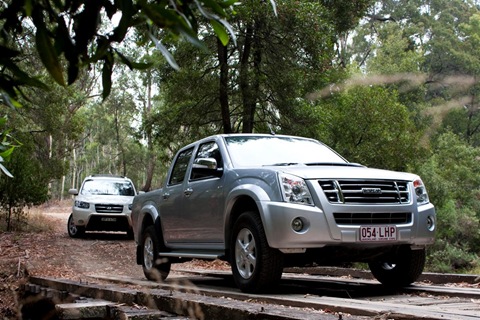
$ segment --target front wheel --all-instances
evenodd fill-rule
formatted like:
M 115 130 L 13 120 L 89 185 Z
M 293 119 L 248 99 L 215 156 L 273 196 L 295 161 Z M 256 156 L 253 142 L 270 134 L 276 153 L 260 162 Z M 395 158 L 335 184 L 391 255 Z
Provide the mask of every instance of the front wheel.
M 67 224 L 67 230 L 70 237 L 75 238 L 82 238 L 85 233 L 85 228 L 80 226 L 76 226 L 73 219 L 73 213 L 69 216 Z
M 167 277 L 170 271 L 171 266 L 171 262 L 167 258 L 163 258 L 159 257 L 159 250 L 160 246 L 158 238 L 156 234 L 154 226 L 153 225 L 146 228 L 143 234 L 141 248 L 142 246 L 142 265 L 144 274 L 147 279 L 155 281 L 164 281 Z
M 412 250 L 409 248 L 402 248 L 394 258 L 381 261 L 370 262 L 369 265 L 371 271 L 374 277 L 384 285 L 388 287 L 400 287 L 407 286 L 416 281 L 422 273 L 425 265 L 426 257 L 425 249 L 416 250 Z
M 231 260 L 232 271 L 235 283 L 241 291 L 254 293 L 268 291 L 277 285 L 281 277 L 283 270 L 283 254 L 276 249 L 270 248 L 268 244 L 260 217 L 254 212 L 244 212 L 238 219 L 234 225 L 230 250 L 232 255 Z

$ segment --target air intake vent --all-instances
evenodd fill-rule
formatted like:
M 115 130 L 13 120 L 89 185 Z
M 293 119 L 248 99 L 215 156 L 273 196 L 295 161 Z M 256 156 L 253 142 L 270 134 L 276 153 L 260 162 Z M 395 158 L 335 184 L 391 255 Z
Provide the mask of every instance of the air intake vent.
M 404 224 L 411 223 L 412 219 L 412 214 L 409 212 L 380 213 L 343 213 L 334 213 L 335 222 L 339 225 L 375 225 L 398 224 Z
M 405 204 L 410 202 L 410 194 L 407 181 L 373 180 L 319 180 L 319 183 L 330 203 L 347 204 L 366 204 L 370 205 L 397 204 Z

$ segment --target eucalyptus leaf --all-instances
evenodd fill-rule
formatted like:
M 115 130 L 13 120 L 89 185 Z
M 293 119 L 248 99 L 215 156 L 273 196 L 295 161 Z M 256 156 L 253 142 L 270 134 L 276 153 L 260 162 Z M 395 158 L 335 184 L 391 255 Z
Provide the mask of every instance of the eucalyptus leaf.
M 180 68 L 176 62 L 173 56 L 163 44 L 150 33 L 149 34 L 150 39 L 154 42 L 156 47 L 162 54 L 164 56 L 171 67 L 178 71 Z
M 57 55 L 48 35 L 46 28 L 42 21 L 40 25 L 36 25 L 37 27 L 36 38 L 35 36 L 37 49 L 42 62 L 54 80 L 60 85 L 65 86 L 65 83 L 63 75 L 63 70 Z
M 11 178 L 13 178 L 13 176 L 7 169 L 7 168 L 0 163 L 0 168 L 3 172 L 6 175 Z
M 210 22 L 217 36 L 220 40 L 225 47 L 228 43 L 229 39 L 229 37 L 222 24 L 215 20 L 211 20 Z

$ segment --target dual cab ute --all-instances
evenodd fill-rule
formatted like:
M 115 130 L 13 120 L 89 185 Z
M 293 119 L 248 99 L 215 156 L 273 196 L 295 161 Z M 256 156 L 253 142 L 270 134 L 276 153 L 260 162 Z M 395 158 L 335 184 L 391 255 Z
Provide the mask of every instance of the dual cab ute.
M 279 283 L 284 267 L 312 265 L 337 265 L 349 262 L 364 262 L 368 264 L 373 275 L 386 286 L 405 286 L 415 281 L 423 273 L 426 246 L 434 242 L 436 219 L 434 206 L 430 203 L 425 187 L 420 177 L 414 174 L 368 168 L 348 161 L 319 141 L 292 136 L 253 134 L 232 134 L 211 136 L 184 147 L 177 153 L 167 175 L 163 188 L 135 196 L 133 203 L 132 221 L 137 250 L 137 263 L 142 265 L 145 276 L 152 280 L 163 280 L 169 275 L 171 264 L 195 259 L 221 259 L 230 263 L 236 285 L 244 292 L 260 292 L 269 290 Z

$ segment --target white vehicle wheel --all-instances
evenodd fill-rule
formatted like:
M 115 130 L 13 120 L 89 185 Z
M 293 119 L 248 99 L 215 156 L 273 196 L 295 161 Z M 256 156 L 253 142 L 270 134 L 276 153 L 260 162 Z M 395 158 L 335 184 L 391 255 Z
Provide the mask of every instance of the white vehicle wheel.
M 84 227 L 76 226 L 73 219 L 73 215 L 72 213 L 69 217 L 67 224 L 67 230 L 70 237 L 75 238 L 79 238 L 83 236 L 85 232 L 85 228 Z

